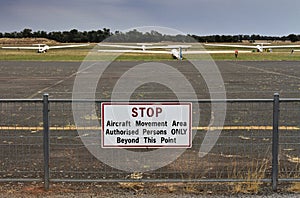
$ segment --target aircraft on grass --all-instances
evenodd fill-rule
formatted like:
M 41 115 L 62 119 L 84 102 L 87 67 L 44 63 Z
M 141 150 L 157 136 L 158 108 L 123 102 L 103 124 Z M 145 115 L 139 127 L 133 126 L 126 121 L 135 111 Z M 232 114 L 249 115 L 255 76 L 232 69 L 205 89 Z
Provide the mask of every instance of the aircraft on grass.
M 275 48 L 292 48 L 290 49 L 296 48 L 300 48 L 300 45 L 279 45 L 275 46 L 269 45 L 263 45 L 266 44 L 271 44 L 269 43 L 260 43 L 256 45 L 243 45 L 227 44 L 203 44 L 207 46 L 225 47 L 242 48 L 254 49 L 258 51 L 256 52 L 263 52 L 265 50 L 269 49 L 269 51 L 270 51 Z
M 11 47 L 2 47 L 2 49 L 14 49 L 23 50 L 21 49 L 28 50 L 37 50 L 37 53 L 44 53 L 51 49 L 58 49 L 65 48 L 69 48 L 80 47 L 87 46 L 90 44 L 85 44 L 69 45 L 53 46 L 49 46 L 45 44 L 33 44 L 33 46 L 29 47 L 22 46 L 18 47 L 17 46 Z
M 116 50 L 110 49 L 98 50 L 98 52 L 111 53 L 139 53 L 160 54 L 168 54 L 172 55 L 175 59 L 181 60 L 183 59 L 183 55 L 190 54 L 202 54 L 223 53 L 230 53 L 234 54 L 236 52 L 232 50 L 226 50 L 216 51 L 218 50 L 211 51 L 207 51 L 203 50 L 199 51 L 188 51 L 186 50 L 193 46 L 191 45 L 170 45 L 160 46 L 158 45 L 154 46 L 151 44 L 139 44 L 135 45 L 127 45 L 107 44 L 97 44 L 102 47 L 124 48 L 126 48 L 121 50 L 117 49 L 114 49 Z M 252 51 L 238 51 L 241 53 L 249 53 Z M 163 50 L 156 50 L 158 49 L 165 49 Z

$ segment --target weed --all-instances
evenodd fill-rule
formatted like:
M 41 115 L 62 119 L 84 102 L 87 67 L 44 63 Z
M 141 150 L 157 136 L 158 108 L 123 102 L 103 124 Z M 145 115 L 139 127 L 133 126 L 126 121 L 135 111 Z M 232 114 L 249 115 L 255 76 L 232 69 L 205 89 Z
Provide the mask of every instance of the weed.
M 234 167 L 233 172 L 233 178 L 246 180 L 243 182 L 239 182 L 231 184 L 233 185 L 232 191 L 235 193 L 258 193 L 260 188 L 260 185 L 262 185 L 261 179 L 265 178 L 265 174 L 267 169 L 269 165 L 269 161 L 267 160 L 263 160 L 262 163 L 258 161 L 253 161 L 251 166 L 248 170 L 246 175 L 240 172 L 238 172 L 236 167 Z
M 289 192 L 298 193 L 300 193 L 300 182 L 293 182 L 289 188 L 288 189 Z

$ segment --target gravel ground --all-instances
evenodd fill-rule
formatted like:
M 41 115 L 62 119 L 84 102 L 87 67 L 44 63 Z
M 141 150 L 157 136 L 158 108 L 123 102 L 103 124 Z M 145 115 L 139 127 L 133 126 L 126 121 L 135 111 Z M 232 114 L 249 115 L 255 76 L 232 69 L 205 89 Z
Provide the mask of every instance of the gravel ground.
M 97 183 L 92 184 L 88 183 L 52 183 L 49 190 L 45 191 L 42 186 L 38 183 L 0 183 L 0 197 L 6 197 L 17 198 L 22 197 L 26 198 L 41 197 L 55 197 L 62 198 L 69 197 L 92 198 L 100 197 L 123 198 L 130 197 L 153 198 L 159 197 L 166 198 L 186 198 L 195 197 L 224 198 L 235 197 L 252 198 L 256 197 L 260 198 L 264 197 L 268 198 L 285 197 L 293 198 L 300 197 L 300 191 L 293 193 L 289 191 L 289 184 L 281 184 L 277 193 L 272 192 L 270 184 L 261 185 L 258 193 L 235 193 L 227 187 L 232 185 L 226 184 L 199 184 L 193 183 L 189 186 L 185 183 L 135 183 L 135 186 L 130 183 Z
M 193 195 L 187 194 L 183 195 L 169 194 L 159 194 L 143 195 L 139 194 L 135 195 L 129 193 L 127 194 L 105 195 L 96 195 L 92 193 L 66 193 L 62 195 L 60 194 L 37 194 L 33 195 L 23 194 L 10 194 L 4 193 L 6 194 L 0 194 L 0 197 L 20 198 L 24 197 L 29 198 L 44 197 L 46 198 L 51 197 L 64 198 L 68 197 L 93 198 L 103 198 L 101 197 L 122 198 L 133 197 L 133 198 L 137 197 L 142 198 L 154 198 L 158 197 L 163 198 L 191 198 L 193 197 L 202 198 L 206 197 L 211 198 L 230 198 L 234 197 L 249 198 L 297 198 L 300 196 L 299 194 L 282 194 L 260 195 L 247 195 L 243 194 L 231 195 Z

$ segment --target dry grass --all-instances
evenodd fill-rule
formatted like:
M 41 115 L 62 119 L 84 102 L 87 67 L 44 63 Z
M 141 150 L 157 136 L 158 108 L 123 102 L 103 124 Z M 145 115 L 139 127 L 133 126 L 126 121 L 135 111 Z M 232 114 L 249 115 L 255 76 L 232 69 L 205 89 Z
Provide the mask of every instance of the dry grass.
M 296 182 L 292 183 L 290 187 L 288 189 L 289 192 L 298 193 L 300 193 L 300 182 Z
M 124 189 L 132 190 L 136 192 L 142 191 L 144 188 L 144 183 L 140 182 L 119 182 L 120 187 Z
M 23 45 L 40 44 L 57 44 L 58 42 L 56 41 L 44 38 L 0 38 L 0 44 L 3 45 Z
M 285 177 L 290 178 L 300 178 L 300 167 L 299 158 L 296 159 L 298 160 L 290 161 L 291 162 L 296 163 L 296 166 L 294 170 L 293 171 L 289 171 L 289 172 L 293 172 L 294 173 L 292 176 L 292 173 L 289 174 Z M 300 193 L 300 182 L 295 182 L 291 183 L 291 185 L 287 190 L 289 191 L 287 192 Z M 286 172 L 288 172 L 287 170 Z
M 184 187 L 184 192 L 194 194 L 198 194 L 199 192 L 199 190 L 197 188 L 199 184 L 193 183 L 186 183 Z
M 296 157 L 288 155 L 286 155 L 288 161 L 294 163 L 300 164 L 300 157 Z
M 263 183 L 259 180 L 265 178 L 265 174 L 267 169 L 269 165 L 269 161 L 267 160 L 263 160 L 262 164 L 258 161 L 253 161 L 251 166 L 252 167 L 248 169 L 248 171 L 246 175 L 242 173 L 237 171 L 236 166 L 233 170 L 233 176 L 229 176 L 228 178 L 244 179 L 246 181 L 244 182 L 240 182 L 235 183 L 231 184 L 233 185 L 232 189 L 233 193 L 252 193 L 256 194 L 260 191 L 260 187 Z

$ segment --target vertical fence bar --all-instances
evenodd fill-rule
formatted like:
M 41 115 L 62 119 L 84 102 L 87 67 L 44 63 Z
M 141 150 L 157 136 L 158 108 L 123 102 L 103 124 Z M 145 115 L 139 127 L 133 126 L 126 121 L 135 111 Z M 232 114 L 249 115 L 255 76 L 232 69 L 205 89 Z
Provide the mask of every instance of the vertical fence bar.
M 48 94 L 44 94 L 43 97 L 43 143 L 44 161 L 44 186 L 45 190 L 48 190 L 49 188 L 49 179 L 50 175 L 49 166 L 49 107 Z
M 279 145 L 279 113 L 280 109 L 279 108 L 279 94 L 277 93 L 274 94 L 273 111 L 273 126 L 272 145 L 272 189 L 273 191 L 277 191 L 278 179 L 278 163 Z

